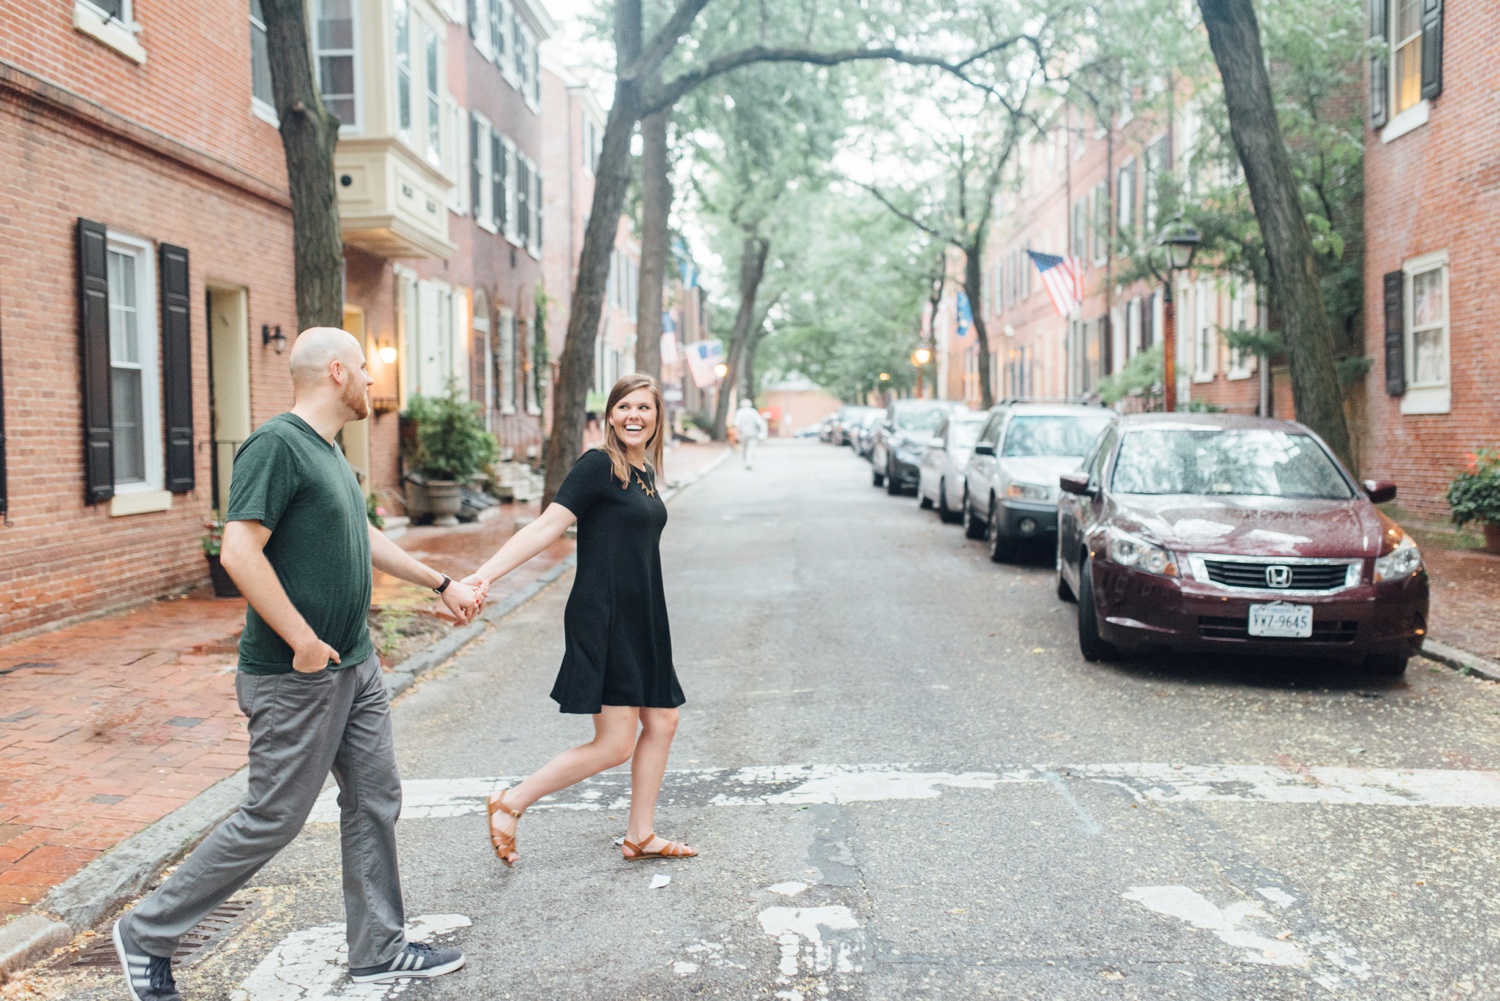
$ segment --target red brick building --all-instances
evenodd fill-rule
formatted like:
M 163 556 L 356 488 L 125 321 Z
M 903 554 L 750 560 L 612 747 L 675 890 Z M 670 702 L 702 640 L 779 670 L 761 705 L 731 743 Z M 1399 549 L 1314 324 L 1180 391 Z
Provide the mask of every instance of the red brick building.
M 0 263 L 0 363 L 3 367 L 0 557 L 0 634 L 47 624 L 136 598 L 160 594 L 207 578 L 199 543 L 205 521 L 226 496 L 225 463 L 249 429 L 290 405 L 290 379 L 273 335 L 295 333 L 289 202 L 279 135 L 252 101 L 252 20 L 245 0 L 0 0 L 0 237 L 8 249 Z
M 1493 4 L 1446 4 L 1431 0 L 1373 0 L 1370 35 L 1389 44 L 1389 58 L 1379 54 L 1369 61 L 1371 108 L 1365 155 L 1366 351 L 1375 361 L 1367 386 L 1364 474 L 1396 480 L 1403 508 L 1434 520 L 1447 517 L 1446 486 L 1472 449 L 1500 445 L 1500 365 L 1488 316 L 1500 287 L 1500 139 L 1495 130 L 1495 96 L 1500 90 L 1500 8 Z

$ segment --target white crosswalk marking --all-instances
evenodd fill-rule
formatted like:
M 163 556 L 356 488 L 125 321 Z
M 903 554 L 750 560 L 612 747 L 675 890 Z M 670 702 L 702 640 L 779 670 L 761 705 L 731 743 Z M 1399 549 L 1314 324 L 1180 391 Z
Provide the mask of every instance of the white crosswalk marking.
M 347 949 L 344 925 L 330 924 L 296 931 L 289 935 L 258 964 L 231 995 L 231 1001 L 325 1001 L 351 999 L 363 1001 L 384 1001 L 402 988 L 399 982 L 355 984 L 347 980 Z M 441 914 L 417 916 L 407 926 L 408 940 L 425 941 L 471 925 L 471 920 L 465 915 Z M 409 955 L 402 957 L 403 964 L 410 960 Z

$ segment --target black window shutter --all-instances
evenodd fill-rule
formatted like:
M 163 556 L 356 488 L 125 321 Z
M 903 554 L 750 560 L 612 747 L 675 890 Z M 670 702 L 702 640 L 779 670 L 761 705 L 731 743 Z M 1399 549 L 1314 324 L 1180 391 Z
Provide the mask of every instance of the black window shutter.
M 111 499 L 114 494 L 113 469 L 113 442 L 109 324 L 107 231 L 105 225 L 80 218 L 77 225 L 80 337 L 85 455 L 86 503 L 95 504 Z
M 501 233 L 505 232 L 507 223 L 506 185 L 506 154 L 500 134 L 496 133 L 491 138 L 492 195 L 493 203 L 493 219 L 496 227 Z
M 1425 99 L 1438 97 L 1442 91 L 1443 9 L 1443 0 L 1423 0 L 1421 21 L 1422 27 L 1421 56 L 1421 97 Z
M 481 173 L 482 157 L 482 135 L 479 121 L 471 116 L 470 123 L 471 181 L 472 215 L 476 221 L 482 221 L 482 190 L 483 178 Z
M 1369 37 L 1372 43 L 1369 59 L 1369 98 L 1371 127 L 1380 128 L 1386 124 L 1388 113 L 1389 74 L 1387 49 L 1388 35 L 1388 0 L 1368 0 Z
M 530 174 L 526 161 L 517 154 L 517 232 L 522 247 L 530 243 Z
M 1385 347 L 1386 389 L 1391 396 L 1403 396 L 1406 387 L 1404 321 L 1404 274 L 1401 270 L 1384 274 Z
M 162 370 L 166 436 L 165 466 L 167 486 L 172 493 L 187 493 L 195 488 L 192 395 L 190 292 L 188 251 L 181 247 L 163 243 L 159 250 L 162 326 Z
M 535 177 L 535 196 L 533 205 L 534 217 L 534 233 L 536 246 L 540 249 L 542 244 L 542 224 L 544 203 L 542 199 L 542 176 L 538 173 Z
M 477 29 L 478 13 L 476 0 L 467 0 L 467 24 L 469 36 L 473 39 L 478 39 Z

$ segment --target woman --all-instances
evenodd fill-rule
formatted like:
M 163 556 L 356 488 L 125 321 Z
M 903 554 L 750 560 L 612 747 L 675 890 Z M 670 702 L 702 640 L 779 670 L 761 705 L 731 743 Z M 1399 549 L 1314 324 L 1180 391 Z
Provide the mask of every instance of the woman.
M 520 530 L 465 582 L 485 587 L 556 542 L 577 521 L 577 575 L 565 612 L 566 652 L 552 694 L 562 712 L 593 715 L 594 739 L 560 754 L 514 788 L 496 793 L 488 802 L 491 844 L 508 867 L 517 860 L 516 829 L 521 814 L 540 798 L 630 760 L 633 797 L 621 855 L 627 860 L 693 857 L 697 851 L 654 834 L 654 813 L 683 697 L 673 666 L 658 543 L 668 516 L 655 481 L 662 464 L 661 395 L 654 379 L 637 373 L 618 380 L 607 399 L 604 447 L 587 451 L 574 465 L 552 502 L 537 520 Z

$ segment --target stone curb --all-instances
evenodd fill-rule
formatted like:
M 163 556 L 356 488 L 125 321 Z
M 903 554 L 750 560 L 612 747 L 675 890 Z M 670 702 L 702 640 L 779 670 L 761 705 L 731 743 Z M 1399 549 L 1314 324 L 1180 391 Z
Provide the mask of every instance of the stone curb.
M 1422 655 L 1429 659 L 1443 664 L 1464 674 L 1469 674 L 1490 681 L 1500 681 L 1500 663 L 1488 659 L 1461 649 L 1427 638 L 1423 644 Z
M 171 861 L 191 848 L 243 802 L 248 786 L 248 769 L 242 768 L 142 831 L 125 840 L 53 890 L 29 913 L 0 926 L 0 982 L 42 959 L 100 921 L 117 907 L 140 894 Z M 397 665 L 385 679 L 391 699 L 411 688 L 418 677 L 452 658 L 491 626 L 517 610 L 577 565 L 574 552 L 517 592 L 481 613 L 480 619 L 445 636 Z M 728 459 L 728 450 L 702 470 L 662 493 L 666 504 Z

